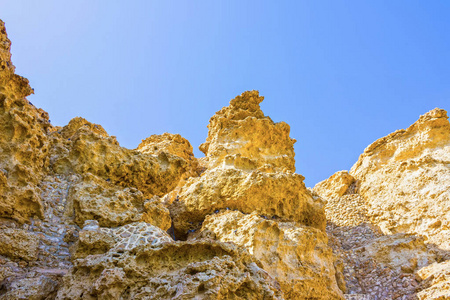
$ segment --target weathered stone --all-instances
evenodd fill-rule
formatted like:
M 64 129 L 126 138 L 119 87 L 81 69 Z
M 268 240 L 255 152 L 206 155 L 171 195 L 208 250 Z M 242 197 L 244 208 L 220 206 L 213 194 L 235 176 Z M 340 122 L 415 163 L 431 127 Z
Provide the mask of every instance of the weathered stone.
M 434 263 L 426 267 L 421 269 L 418 274 L 423 281 L 421 283 L 421 291 L 417 295 L 419 300 L 429 300 L 446 299 L 450 299 L 450 260 L 439 263 Z
M 51 162 L 52 168 L 55 172 L 65 174 L 72 172 L 83 174 L 91 173 L 115 185 L 139 189 L 147 198 L 157 195 L 163 195 L 175 188 L 186 173 L 190 171 L 192 161 L 168 152 L 171 148 L 166 151 L 160 151 L 157 155 L 149 154 L 136 150 L 131 150 L 121 147 L 114 136 L 109 136 L 100 125 L 93 124 L 81 118 L 74 118 L 60 132 L 53 132 L 53 145 L 51 155 Z
M 114 227 L 137 221 L 141 219 L 142 212 L 145 199 L 142 193 L 138 190 L 134 188 L 123 188 L 112 184 L 99 177 L 87 174 L 82 181 L 71 187 L 68 199 L 71 204 L 67 210 L 67 213 L 74 213 L 75 221 L 80 227 L 87 220 L 97 220 L 101 226 L 108 227 Z
M 294 149 L 293 145 L 296 141 L 289 137 L 290 129 L 289 125 L 284 122 L 275 123 L 261 111 L 259 104 L 263 101 L 264 97 L 259 96 L 258 91 L 247 91 L 238 96 L 230 101 L 230 105 L 221 109 L 211 118 L 208 126 L 209 132 L 205 143 L 200 146 L 200 150 L 206 154 L 209 168 L 213 168 L 222 164 L 228 155 L 240 155 L 242 163 L 248 168 L 254 169 L 267 165 L 268 168 L 276 168 L 282 171 L 284 170 L 295 171 Z
M 170 228 L 172 224 L 172 220 L 170 216 L 170 212 L 168 208 L 162 203 L 159 197 L 156 196 L 151 199 L 144 202 L 144 211 L 141 218 L 143 222 L 149 223 L 166 231 Z
M 447 224 L 450 219 L 450 163 L 450 127 L 445 110 L 435 109 L 422 116 L 406 130 L 399 130 L 375 142 L 365 150 L 349 174 L 345 171 L 338 172 L 314 187 L 314 193 L 326 200 L 325 210 L 328 222 L 327 231 L 330 236 L 330 244 L 335 252 L 344 262 L 344 273 L 348 289 L 353 293 L 367 292 L 371 296 L 385 298 L 405 297 L 409 299 L 444 299 L 448 292 L 448 280 L 443 269 L 436 266 L 436 262 L 448 255 L 450 235 Z M 426 279 L 419 285 L 416 274 L 421 274 L 422 279 Z
M 412 273 L 436 261 L 437 255 L 431 251 L 426 245 L 423 238 L 405 234 L 395 234 L 380 237 L 372 241 L 368 244 L 364 245 L 364 250 L 361 255 L 372 258 L 394 270 L 401 271 L 408 273 Z
M 435 243 L 450 251 L 450 125 L 446 112 L 441 109 L 435 109 L 422 116 L 406 130 L 399 130 L 374 142 L 365 150 L 351 170 L 350 174 L 360 182 L 360 193 L 364 198 L 367 204 L 369 217 L 373 223 L 379 225 L 383 231 L 388 234 L 399 232 L 418 234 L 428 237 L 430 242 Z
M 16 300 L 20 299 L 35 300 L 42 300 L 51 299 L 55 297 L 56 293 L 56 289 L 58 285 L 58 282 L 46 276 L 42 275 L 41 276 L 32 278 L 24 278 L 15 280 L 9 283 L 3 285 L 3 289 L 5 293 L 0 295 L 0 300 Z
M 145 154 L 149 154 L 153 155 L 157 157 L 162 153 L 169 153 L 173 155 L 177 156 L 183 159 L 188 165 L 186 174 L 184 174 L 185 179 L 191 176 L 198 176 L 199 168 L 198 162 L 193 153 L 193 149 L 191 145 L 188 140 L 177 134 L 165 133 L 161 135 L 153 135 L 147 138 L 140 143 L 136 150 L 140 152 Z
M 160 244 L 174 241 L 171 237 L 163 230 L 150 224 L 142 222 L 131 223 L 121 227 L 111 228 L 100 227 L 97 221 L 92 220 L 88 220 L 79 234 L 79 238 L 74 248 L 74 258 L 83 258 L 89 255 L 99 254 L 103 254 L 109 251 L 116 252 L 120 252 L 132 250 L 136 247 L 150 244 L 154 247 L 159 247 Z
M 314 187 L 314 191 L 326 199 L 340 197 L 344 195 L 352 184 L 355 183 L 355 179 L 346 171 L 339 171 L 334 174 L 329 178 L 321 182 L 317 183 Z
M 4 228 L 6 229 L 0 229 L 0 254 L 11 258 L 22 259 L 28 261 L 32 261 L 37 259 L 38 250 L 39 242 L 39 238 L 34 234 L 24 230 L 20 229 Z
M 207 216 L 201 230 L 208 230 L 213 232 L 218 240 L 225 242 L 232 242 L 247 249 L 254 256 L 261 261 L 263 267 L 272 277 L 277 279 L 281 286 L 285 299 L 343 299 L 342 293 L 338 288 L 335 275 L 334 260 L 331 249 L 327 244 L 327 237 L 325 233 L 317 229 L 299 225 L 293 222 L 282 222 L 264 219 L 256 213 L 245 215 L 237 211 L 226 211 L 221 213 Z
M 247 171 L 232 167 L 217 167 L 206 171 L 201 177 L 189 179 L 176 196 L 179 200 L 173 202 L 169 207 L 177 234 L 183 236 L 190 229 L 195 229 L 198 223 L 202 221 L 206 215 L 221 209 L 234 209 L 246 213 L 256 212 L 269 217 L 276 217 L 286 220 L 293 220 L 302 224 L 325 230 L 325 218 L 321 202 L 316 202 L 304 185 L 302 176 L 291 172 L 267 173 L 259 170 Z
M 294 145 L 286 122 L 275 123 L 262 112 L 259 105 L 263 99 L 256 91 L 243 92 L 210 119 L 207 141 L 199 147 L 207 155 L 199 160 L 194 157 L 190 143 L 178 134 L 151 135 L 134 150 L 124 148 L 100 126 L 79 117 L 73 119 L 64 127 L 52 126 L 45 111 L 35 108 L 25 97 L 33 92 L 26 79 L 15 74 L 4 24 L 0 20 L 0 299 L 202 299 L 342 299 L 342 290 L 346 299 L 449 299 L 450 219 L 450 127 L 445 110 L 431 110 L 407 129 L 397 131 L 375 142 L 366 149 L 350 172 L 340 171 L 311 189 L 306 188 L 301 175 L 295 174 Z M 64 274 L 63 286 L 59 291 L 57 285 Z M 175 242 L 174 238 L 189 239 Z
M 62 286 L 58 293 L 56 299 L 225 299 L 283 299 L 278 283 L 263 270 L 261 264 L 241 248 L 230 244 L 206 241 L 182 242 L 165 243 L 156 248 L 149 245 L 138 247 L 131 251 L 125 251 L 121 256 L 111 252 L 106 255 L 90 255 L 81 260 L 77 260 L 74 267 L 69 274 L 64 277 Z
M 4 24 L 0 19 L 0 217 L 12 218 L 22 223 L 28 221 L 28 217 L 35 216 L 42 217 L 43 209 L 40 197 L 40 190 L 37 186 L 48 166 L 48 160 L 49 144 L 46 132 L 50 125 L 47 113 L 41 109 L 37 109 L 24 98 L 33 92 L 26 79 L 13 73 L 15 68 L 10 59 L 11 55 L 9 51 L 11 43 L 6 34 Z

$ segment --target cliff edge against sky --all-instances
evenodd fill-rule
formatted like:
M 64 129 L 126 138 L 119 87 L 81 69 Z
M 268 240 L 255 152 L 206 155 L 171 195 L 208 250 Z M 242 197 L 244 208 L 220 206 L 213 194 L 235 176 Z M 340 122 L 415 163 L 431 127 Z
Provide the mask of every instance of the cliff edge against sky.
M 264 99 L 257 91 L 247 91 L 233 99 L 210 119 L 207 140 L 199 147 L 206 157 L 195 159 L 190 142 L 177 134 L 151 135 L 135 149 L 125 149 L 100 126 L 79 117 L 72 119 L 65 127 L 53 126 L 44 110 L 37 108 L 25 98 L 33 92 L 26 79 L 15 74 L 4 23 L 0 23 L 0 299 L 450 299 L 450 224 L 450 127 L 446 112 L 440 108 L 428 112 L 406 130 L 400 130 L 375 142 L 366 149 L 350 172 L 340 171 L 311 189 L 303 183 L 304 177 L 295 173 L 294 142 L 288 124 L 274 122 L 261 111 L 260 104 Z

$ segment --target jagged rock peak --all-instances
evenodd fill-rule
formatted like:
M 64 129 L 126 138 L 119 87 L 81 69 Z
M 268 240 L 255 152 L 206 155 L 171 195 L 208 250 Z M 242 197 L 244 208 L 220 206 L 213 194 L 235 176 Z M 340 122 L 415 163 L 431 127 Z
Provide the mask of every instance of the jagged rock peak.
M 377 140 L 367 147 L 361 155 L 358 160 L 352 168 L 352 172 L 355 172 L 366 157 L 371 155 L 376 152 L 388 156 L 393 155 L 397 159 L 403 159 L 403 157 L 407 157 L 410 153 L 405 152 L 402 150 L 414 148 L 417 155 L 423 149 L 433 147 L 450 140 L 448 133 L 450 130 L 450 124 L 448 120 L 447 112 L 444 109 L 436 108 L 420 116 L 418 120 L 406 129 L 401 129 Z M 404 148 L 392 147 L 392 142 L 397 140 L 409 144 L 407 148 Z M 413 135 L 417 135 L 415 138 L 411 139 Z M 398 151 L 392 152 L 394 148 Z M 424 135 L 418 134 L 420 131 Z
M 11 54 L 10 50 L 11 46 L 11 42 L 8 38 L 4 22 L 0 19 L 0 93 L 11 98 L 15 97 L 16 95 L 17 99 L 23 98 L 33 93 L 33 89 L 29 86 L 29 82 L 27 79 L 15 74 L 15 67 L 11 60 Z
M 207 164 L 210 169 L 223 163 L 228 164 L 234 164 L 235 167 L 241 168 L 254 169 L 262 167 L 269 170 L 277 169 L 295 171 L 294 147 L 293 146 L 296 140 L 289 137 L 290 129 L 289 125 L 284 122 L 275 123 L 261 111 L 259 104 L 263 101 L 264 97 L 260 96 L 258 91 L 247 91 L 238 96 L 230 101 L 230 105 L 221 109 L 210 119 L 208 136 L 205 142 L 199 148 L 207 156 Z
M 4 22 L 0 19 L 0 74 L 8 73 L 12 74 L 15 72 L 15 68 L 11 61 L 11 55 L 10 51 L 11 45 L 11 41 L 8 39 Z

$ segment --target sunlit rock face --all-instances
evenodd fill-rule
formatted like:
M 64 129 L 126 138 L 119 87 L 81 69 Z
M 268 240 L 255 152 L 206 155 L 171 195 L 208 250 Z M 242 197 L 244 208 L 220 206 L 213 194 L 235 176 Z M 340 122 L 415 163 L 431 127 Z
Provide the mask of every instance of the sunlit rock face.
M 380 297 L 397 297 L 401 295 L 411 299 L 445 299 L 449 296 L 448 260 L 450 256 L 450 128 L 446 111 L 436 108 L 422 116 L 406 130 L 399 130 L 376 141 L 365 149 L 350 172 L 340 171 L 315 186 L 313 192 L 326 200 L 325 211 L 328 223 L 327 230 L 333 250 L 344 261 L 344 275 L 350 292 Z M 376 286 L 386 286 L 387 288 L 376 288 Z
M 0 299 L 345 299 L 444 299 L 449 298 L 450 221 L 450 128 L 446 112 L 440 109 L 431 110 L 407 129 L 397 131 L 375 142 L 366 149 L 350 172 L 340 171 L 311 189 L 305 187 L 303 176 L 295 173 L 295 155 L 289 125 L 283 122 L 275 123 L 261 111 L 260 104 L 263 100 L 257 91 L 247 91 L 235 98 L 211 118 L 206 142 L 199 147 L 206 155 L 200 159 L 194 158 L 191 143 L 177 134 L 150 135 L 135 149 L 125 149 L 100 126 L 77 116 L 65 126 L 52 126 L 46 112 L 37 108 L 25 98 L 33 92 L 26 79 L 15 74 L 4 24 L 0 20 Z
M 77 116 L 65 126 L 51 126 L 47 113 L 34 107 L 25 97 L 33 92 L 26 79 L 14 74 L 14 67 L 10 60 L 10 42 L 7 38 L 3 23 L 0 23 L 1 42 L 0 49 L 0 244 L 0 299 L 324 299 L 343 299 L 340 287 L 345 289 L 340 271 L 335 271 L 335 262 L 327 242 L 323 202 L 305 187 L 302 176 L 295 173 L 293 144 L 295 140 L 290 138 L 288 124 L 276 123 L 262 113 L 259 105 L 262 100 L 257 91 L 246 92 L 234 99 L 211 119 L 207 141 L 201 147 L 207 156 L 199 160 L 195 159 L 190 142 L 177 134 L 150 135 L 135 149 L 125 149 L 100 126 Z M 248 237 L 249 243 L 241 242 Z
M 99 227 L 96 222 L 88 222 L 81 232 L 75 255 L 79 257 L 70 271 L 62 280 L 62 285 L 55 299 L 251 299 L 284 299 L 277 281 L 269 276 L 258 261 L 245 250 L 231 243 L 221 243 L 216 241 L 174 242 L 162 229 L 143 223 L 136 223 L 113 229 Z
M 6 217 L 14 219 L 22 223 L 28 221 L 29 217 L 35 216 L 42 217 L 43 213 L 43 206 L 40 196 L 41 191 L 37 185 L 48 168 L 48 161 L 49 143 L 46 132 L 49 125 L 48 114 L 41 109 L 34 107 L 25 97 L 33 93 L 27 79 L 13 73 L 15 68 L 11 61 L 10 47 L 11 43 L 6 34 L 4 23 L 0 19 L 0 217 Z
M 56 173 L 65 174 L 73 172 L 83 174 L 90 173 L 116 185 L 137 188 L 147 197 L 155 195 L 163 195 L 176 187 L 187 171 L 191 172 L 193 161 L 192 149 L 186 146 L 184 151 L 180 151 L 175 147 L 167 147 L 155 152 L 148 151 L 143 147 L 137 150 L 132 150 L 121 147 L 114 136 L 109 136 L 100 125 L 93 124 L 81 118 L 73 118 L 68 125 L 59 130 L 52 132 L 54 146 L 51 155 L 51 166 Z M 166 137 L 168 145 L 173 140 L 172 135 L 167 134 L 158 138 L 151 138 L 159 140 L 154 147 L 158 147 Z M 151 142 L 146 142 L 148 149 Z
M 250 253 L 260 260 L 265 270 L 278 280 L 284 293 L 285 299 L 305 299 L 309 298 L 330 299 L 339 299 L 342 293 L 336 283 L 336 273 L 334 265 L 334 258 L 331 250 L 327 243 L 328 239 L 323 231 L 293 222 L 283 222 L 276 219 L 270 219 L 262 217 L 255 212 L 251 214 L 244 214 L 238 211 L 226 211 L 207 216 L 203 224 L 199 235 L 213 233 L 216 239 L 225 242 L 232 242 L 247 249 Z
M 195 240 L 207 237 L 226 242 L 231 242 L 248 250 L 255 258 L 259 259 L 264 269 L 280 283 L 285 299 L 315 298 L 320 299 L 342 299 L 342 292 L 338 286 L 333 254 L 327 244 L 327 237 L 325 233 L 325 218 L 322 199 L 313 196 L 303 183 L 304 177 L 295 173 L 293 145 L 295 141 L 289 137 L 289 126 L 284 123 L 275 123 L 261 111 L 259 105 L 262 100 L 257 91 L 243 93 L 230 101 L 230 105 L 217 112 L 210 120 L 207 141 L 199 147 L 205 154 L 205 170 L 200 177 L 192 177 L 182 186 L 166 196 L 173 221 L 175 237 Z
M 439 109 L 435 109 L 422 116 L 406 130 L 399 130 L 385 137 L 378 140 L 365 149 L 357 162 L 352 168 L 350 174 L 360 182 L 360 193 L 366 201 L 368 206 L 368 214 L 372 221 L 381 227 L 385 233 L 403 232 L 424 235 L 432 242 L 450 251 L 450 126 L 446 111 Z
M 200 150 L 206 155 L 209 168 L 215 167 L 223 163 L 228 155 L 240 155 L 241 158 L 246 160 L 246 167 L 254 169 L 266 165 L 270 168 L 277 168 L 282 171 L 285 170 L 295 171 L 294 148 L 295 139 L 289 137 L 290 129 L 289 125 L 283 122 L 275 123 L 269 117 L 264 115 L 259 105 L 264 99 L 257 91 L 248 91 L 231 100 L 229 106 L 223 108 L 212 117 L 208 126 L 209 132 L 205 143 L 200 146 Z

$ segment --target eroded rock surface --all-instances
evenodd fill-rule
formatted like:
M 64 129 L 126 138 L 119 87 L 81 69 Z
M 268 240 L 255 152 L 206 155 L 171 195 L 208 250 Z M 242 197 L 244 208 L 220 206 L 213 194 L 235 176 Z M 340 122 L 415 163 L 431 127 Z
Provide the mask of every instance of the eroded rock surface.
M 116 185 L 139 189 L 148 199 L 154 195 L 163 195 L 176 187 L 186 172 L 191 172 L 193 158 L 189 156 L 188 151 L 171 153 L 172 147 L 155 153 L 146 151 L 132 150 L 121 147 L 114 136 L 109 136 L 101 126 L 89 122 L 81 118 L 73 118 L 68 125 L 59 130 L 52 132 L 54 144 L 51 161 L 52 169 L 57 173 L 65 174 L 73 172 L 80 174 L 90 173 Z M 190 157 L 189 161 L 183 158 Z M 178 156 L 177 154 L 183 155 L 183 157 Z M 170 139 L 172 135 L 167 135 Z
M 47 171 L 49 146 L 46 130 L 50 126 L 47 112 L 33 106 L 25 97 L 33 92 L 26 79 L 13 73 L 15 68 L 11 61 L 10 47 L 11 43 L 6 34 L 4 24 L 0 19 L 0 217 L 12 218 L 20 222 L 26 222 L 28 218 L 36 215 L 42 217 L 43 211 L 42 202 L 39 195 L 41 192 L 37 185 Z
M 418 234 L 428 237 L 430 241 L 450 251 L 450 124 L 445 110 L 435 109 L 422 116 L 406 130 L 399 130 L 387 136 L 376 141 L 367 148 L 353 167 L 350 173 L 360 184 L 359 194 L 363 196 L 367 204 L 368 214 L 372 222 L 380 226 L 383 232 L 390 234 L 400 232 Z
M 302 224 L 325 230 L 325 219 L 321 202 L 316 202 L 304 185 L 302 176 L 291 172 L 282 172 L 270 173 L 258 170 L 248 171 L 237 168 L 233 166 L 227 167 L 218 167 L 208 170 L 199 177 L 189 179 L 177 194 L 178 199 L 173 202 L 170 208 L 176 230 L 181 236 L 189 230 L 198 228 L 205 216 L 221 209 L 235 209 L 245 213 L 257 212 L 270 218 L 277 217 L 286 220 L 296 221 Z
M 200 231 L 200 235 L 207 231 L 212 232 L 217 239 L 224 242 L 232 242 L 247 249 L 250 253 L 260 260 L 264 268 L 270 275 L 278 280 L 284 292 L 285 299 L 305 299 L 309 298 L 332 299 L 338 299 L 342 293 L 336 284 L 336 275 L 331 248 L 328 247 L 326 234 L 320 230 L 290 222 L 284 222 L 274 219 L 269 219 L 256 213 L 244 214 L 238 211 L 226 210 L 217 214 L 207 216 Z
M 247 160 L 246 165 L 250 168 L 256 168 L 268 164 L 273 167 L 285 170 L 295 171 L 294 147 L 293 146 L 296 141 L 289 136 L 290 130 L 289 125 L 283 122 L 275 123 L 269 117 L 264 115 L 259 105 L 264 99 L 257 91 L 247 91 L 240 95 L 230 101 L 230 105 L 221 109 L 211 118 L 208 126 L 209 132 L 205 143 L 200 146 L 200 150 L 207 156 L 209 169 L 215 167 L 221 164 L 227 155 L 235 155 L 239 154 Z
M 450 232 L 448 225 L 450 218 L 450 126 L 445 110 L 435 109 L 422 116 L 406 130 L 399 130 L 374 142 L 366 149 L 350 172 L 342 171 L 336 173 L 328 179 L 317 184 L 314 188 L 314 193 L 326 200 L 325 211 L 328 223 L 327 230 L 333 250 L 342 260 L 344 265 L 344 275 L 349 292 L 378 297 L 382 299 L 446 299 L 448 295 L 448 279 L 446 267 L 449 255 Z
M 37 108 L 25 98 L 33 92 L 26 79 L 15 74 L 4 24 L 0 20 L 0 299 L 344 299 L 449 299 L 450 127 L 445 110 L 436 109 L 424 115 L 406 130 L 400 130 L 369 145 L 350 172 L 340 171 L 311 189 L 305 187 L 302 176 L 295 173 L 294 140 L 289 136 L 290 128 L 285 122 L 276 123 L 263 113 L 259 105 L 263 99 L 257 91 L 243 92 L 210 119 L 207 141 L 199 147 L 207 155 L 199 160 L 194 157 L 190 143 L 178 134 L 151 135 L 135 149 L 125 149 L 99 125 L 78 117 L 61 127 L 51 125 L 47 112 Z
M 64 277 L 63 284 L 57 295 L 56 299 L 264 299 L 282 299 L 282 293 L 276 281 L 268 275 L 254 258 L 241 248 L 234 245 L 210 241 L 201 241 L 197 242 L 176 242 L 150 243 L 137 247 L 130 251 L 119 252 L 111 251 L 104 255 L 89 255 L 83 259 L 76 260 L 74 267 L 69 274 Z
M 421 284 L 421 291 L 417 294 L 419 300 L 425 300 L 450 299 L 450 260 L 446 261 L 441 263 L 434 263 L 426 267 L 421 269 L 418 274 L 423 281 Z

